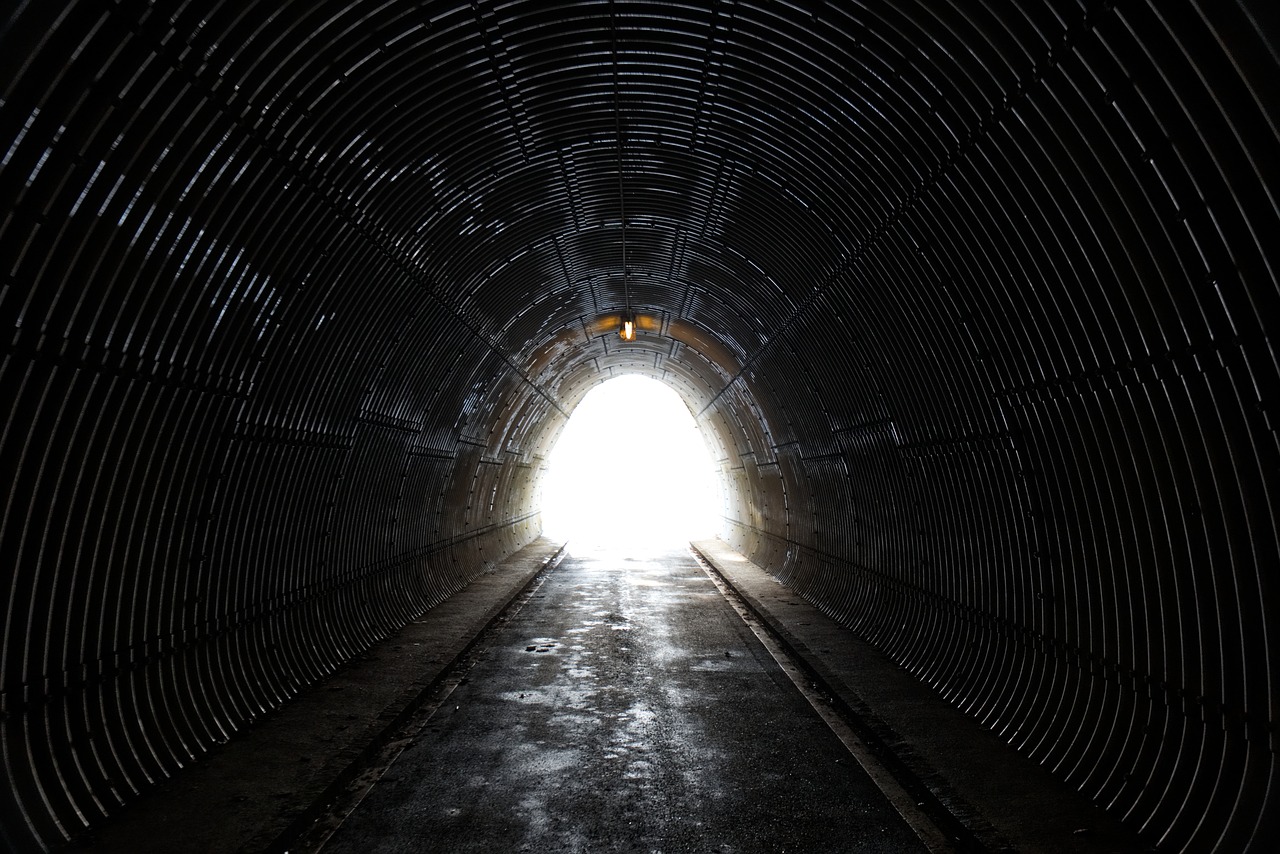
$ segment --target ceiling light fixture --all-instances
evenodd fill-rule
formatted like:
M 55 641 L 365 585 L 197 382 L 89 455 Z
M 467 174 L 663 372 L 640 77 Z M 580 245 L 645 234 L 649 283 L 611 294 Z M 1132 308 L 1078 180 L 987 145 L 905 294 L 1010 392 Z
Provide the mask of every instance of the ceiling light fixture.
M 628 276 L 625 196 L 623 174 L 623 139 L 620 115 L 621 111 L 618 48 L 618 25 L 616 5 L 611 1 L 613 38 L 612 49 L 615 114 L 615 128 L 617 144 L 618 194 L 619 194 L 622 274 L 625 308 L 621 317 L 619 336 L 625 342 L 632 342 L 636 340 L 636 323 L 630 300 Z

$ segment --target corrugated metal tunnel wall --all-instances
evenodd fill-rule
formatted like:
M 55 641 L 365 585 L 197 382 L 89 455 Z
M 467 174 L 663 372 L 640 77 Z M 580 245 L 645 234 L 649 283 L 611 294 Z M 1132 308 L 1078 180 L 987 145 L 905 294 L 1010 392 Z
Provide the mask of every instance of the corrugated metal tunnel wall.
M 1240 850 L 1275 832 L 1277 489 L 1279 216 L 1280 22 L 1264 0 L 1080 0 L 939 2 L 412 2 L 408 0 L 10 0 L 0 48 L 0 226 L 4 488 L 0 847 L 50 847 L 125 804 L 538 534 L 538 468 L 567 414 L 593 383 L 636 370 L 673 383 L 716 436 L 729 489 L 725 536 L 1009 741 L 1170 850 Z M 613 334 L 629 295 L 643 331 L 630 346 Z

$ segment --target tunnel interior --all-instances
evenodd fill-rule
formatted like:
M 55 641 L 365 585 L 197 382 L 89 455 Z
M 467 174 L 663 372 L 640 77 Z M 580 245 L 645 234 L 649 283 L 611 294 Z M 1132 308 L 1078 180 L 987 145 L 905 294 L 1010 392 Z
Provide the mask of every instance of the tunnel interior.
M 9 3 L 0 37 L 0 220 L 4 505 L 0 545 L 7 594 L 0 650 L 0 843 L 12 850 L 53 847 L 109 817 L 540 534 L 539 488 L 548 452 L 583 395 L 611 377 L 641 373 L 675 388 L 709 438 L 726 489 L 721 537 L 1037 762 L 1167 850 L 1241 850 L 1275 833 L 1280 364 L 1277 360 L 1280 20 L 1261 0 L 1039 0 L 1029 3 L 583 0 L 556 2 L 70 0 Z M 637 320 L 635 341 L 617 335 L 625 315 Z

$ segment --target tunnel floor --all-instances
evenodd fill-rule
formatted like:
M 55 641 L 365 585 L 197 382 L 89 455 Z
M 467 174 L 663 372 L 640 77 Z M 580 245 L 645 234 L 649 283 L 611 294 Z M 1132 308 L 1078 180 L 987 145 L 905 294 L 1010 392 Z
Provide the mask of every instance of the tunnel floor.
M 577 547 L 566 558 L 558 543 L 542 538 L 495 565 L 452 596 L 155 789 L 112 820 L 79 837 L 67 850 L 114 854 L 340 851 L 851 851 L 919 851 L 922 844 L 859 767 L 864 761 L 931 847 L 940 850 L 1074 854 L 1114 854 L 1151 850 L 1129 831 L 858 637 L 721 541 L 698 541 L 693 548 L 625 559 Z M 826 723 L 834 716 L 857 730 L 874 755 L 856 759 Z M 918 797 L 944 837 L 913 811 Z M 884 781 L 886 764 L 906 790 Z M 822 719 L 794 682 L 816 700 Z
M 478 851 L 869 851 L 902 852 L 927 850 L 716 588 L 686 548 L 646 559 L 612 557 L 599 551 L 572 552 L 476 657 L 472 670 L 324 846 L 325 852 Z

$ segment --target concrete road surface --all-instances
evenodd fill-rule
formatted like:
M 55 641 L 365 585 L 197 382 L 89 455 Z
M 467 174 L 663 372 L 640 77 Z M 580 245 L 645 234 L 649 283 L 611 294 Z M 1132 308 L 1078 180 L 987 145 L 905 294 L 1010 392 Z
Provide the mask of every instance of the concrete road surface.
M 687 550 L 625 559 L 570 545 L 570 554 L 490 643 L 466 678 L 324 846 L 325 854 L 410 851 L 657 852 L 917 852 L 925 848 L 792 684 Z

